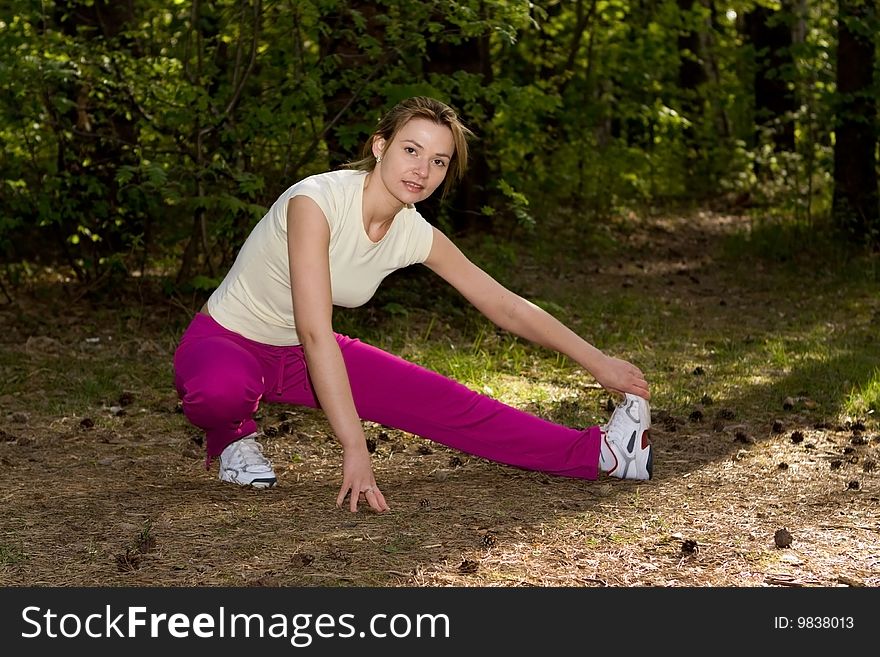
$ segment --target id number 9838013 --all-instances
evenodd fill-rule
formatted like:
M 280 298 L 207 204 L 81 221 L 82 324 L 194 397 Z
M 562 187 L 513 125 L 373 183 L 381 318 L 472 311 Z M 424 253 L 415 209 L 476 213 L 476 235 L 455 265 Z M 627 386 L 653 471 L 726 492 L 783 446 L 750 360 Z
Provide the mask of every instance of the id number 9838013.
M 796 617 L 776 616 L 774 619 L 774 629 L 827 630 L 853 629 L 855 625 L 853 616 L 800 616 Z

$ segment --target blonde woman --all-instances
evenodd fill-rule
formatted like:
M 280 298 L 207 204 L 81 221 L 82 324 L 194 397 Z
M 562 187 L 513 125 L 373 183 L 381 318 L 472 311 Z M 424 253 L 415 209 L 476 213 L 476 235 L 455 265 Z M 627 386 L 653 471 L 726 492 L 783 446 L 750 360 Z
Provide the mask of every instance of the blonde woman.
M 414 207 L 444 185 L 444 191 L 461 178 L 467 165 L 469 132 L 450 107 L 432 98 L 416 97 L 401 102 L 383 117 L 365 146 L 364 158 L 347 168 L 306 178 L 285 190 L 249 235 L 229 272 L 184 333 L 174 358 L 175 381 L 187 419 L 206 431 L 207 465 L 219 456 L 221 480 L 258 487 L 274 486 L 277 478 L 257 439 L 259 434 L 254 415 L 261 401 L 322 408 L 343 449 L 342 480 L 336 502 L 355 511 L 362 500 L 378 513 L 390 508 L 374 475 L 362 425 L 363 419 L 398 428 L 471 454 L 513 466 L 562 476 L 595 479 L 601 471 L 627 479 L 649 479 L 653 471 L 648 384 L 639 367 L 601 352 L 543 310 L 504 287 L 468 259 L 444 233 L 429 224 Z M 606 388 L 625 395 L 607 426 L 576 429 L 555 424 L 479 394 L 454 381 L 333 330 L 332 306 L 354 307 L 367 303 L 388 273 L 421 263 L 444 279 L 497 326 L 572 358 Z

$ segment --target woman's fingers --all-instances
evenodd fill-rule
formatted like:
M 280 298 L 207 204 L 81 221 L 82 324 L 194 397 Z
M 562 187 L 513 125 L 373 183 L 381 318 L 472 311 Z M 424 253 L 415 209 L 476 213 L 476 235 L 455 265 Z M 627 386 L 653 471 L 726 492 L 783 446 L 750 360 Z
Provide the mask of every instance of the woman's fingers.
M 377 486 L 373 485 L 364 489 L 361 493 L 364 499 L 375 512 L 382 512 L 388 510 L 388 506 L 383 495 Z
M 371 494 L 367 496 L 367 500 L 370 502 L 370 506 L 377 512 L 382 512 L 387 511 L 389 507 L 383 495 L 378 487 L 374 487 Z
M 349 501 L 349 509 L 352 513 L 357 511 L 358 503 L 362 500 L 366 502 L 371 508 L 378 512 L 388 511 L 389 507 L 383 495 L 377 485 L 369 486 L 348 485 L 344 483 L 337 497 L 336 504 L 338 508 L 341 508 L 345 500 L 346 495 L 351 493 Z
M 337 497 L 336 504 L 337 508 L 341 508 L 346 496 L 350 490 L 350 486 L 344 481 L 342 486 Z

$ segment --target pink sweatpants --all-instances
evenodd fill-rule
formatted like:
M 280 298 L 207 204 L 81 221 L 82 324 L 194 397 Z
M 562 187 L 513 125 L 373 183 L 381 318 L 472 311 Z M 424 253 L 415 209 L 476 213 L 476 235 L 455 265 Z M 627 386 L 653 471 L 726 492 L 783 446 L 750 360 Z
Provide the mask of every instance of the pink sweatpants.
M 360 418 L 412 433 L 461 451 L 512 466 L 575 478 L 596 479 L 598 472 L 600 427 L 578 430 L 555 424 L 477 393 L 459 383 L 355 339 L 336 334 L 346 367 L 355 405 Z M 175 382 L 187 420 L 205 431 L 208 461 L 219 455 L 227 445 L 258 430 L 253 417 L 261 401 L 319 407 L 309 376 L 302 346 L 279 347 L 255 342 L 226 329 L 205 314 L 197 314 L 183 335 L 174 357 Z

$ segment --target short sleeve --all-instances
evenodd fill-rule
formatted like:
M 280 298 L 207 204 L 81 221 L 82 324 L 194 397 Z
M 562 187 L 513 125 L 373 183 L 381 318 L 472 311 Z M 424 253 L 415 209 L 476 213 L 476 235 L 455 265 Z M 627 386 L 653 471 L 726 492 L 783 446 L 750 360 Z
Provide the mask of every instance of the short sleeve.
M 412 210 L 412 216 L 406 218 L 410 229 L 405 252 L 405 262 L 404 266 L 423 263 L 429 256 L 433 243 L 433 227 L 418 211 Z
M 331 233 L 334 233 L 338 227 L 339 216 L 336 199 L 332 192 L 329 185 L 320 176 L 313 176 L 303 180 L 294 186 L 291 190 L 290 199 L 299 196 L 306 196 L 315 202 L 322 211 L 328 223 Z

